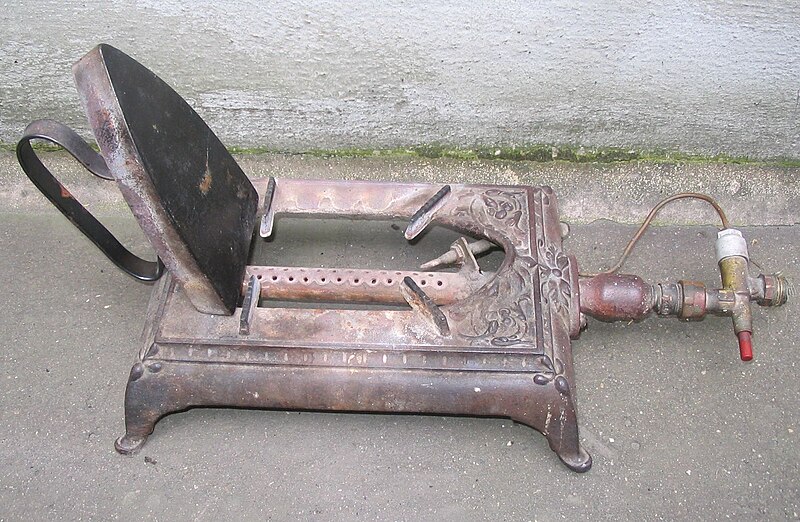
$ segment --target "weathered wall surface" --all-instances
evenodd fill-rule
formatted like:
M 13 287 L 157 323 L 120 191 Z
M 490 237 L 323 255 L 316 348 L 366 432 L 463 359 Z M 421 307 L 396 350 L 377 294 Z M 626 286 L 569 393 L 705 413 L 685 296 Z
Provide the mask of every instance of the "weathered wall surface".
M 190 101 L 228 145 L 286 150 L 395 147 L 431 143 L 459 147 L 545 143 L 675 150 L 693 153 L 800 158 L 800 8 L 795 1 L 767 0 L 756 5 L 733 0 L 621 2 L 610 5 L 592 2 L 447 2 L 443 1 L 347 2 L 328 0 L 143 1 L 134 6 L 122 1 L 73 3 L 54 0 L 27 0 L 0 7 L 0 142 L 14 142 L 29 119 L 52 116 L 87 131 L 71 78 L 70 64 L 101 40 L 121 48 L 158 73 Z

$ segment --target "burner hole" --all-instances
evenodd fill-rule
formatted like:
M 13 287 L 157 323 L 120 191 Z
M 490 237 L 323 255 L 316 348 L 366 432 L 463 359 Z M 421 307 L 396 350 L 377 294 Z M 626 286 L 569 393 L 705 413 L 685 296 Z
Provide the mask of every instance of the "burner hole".
M 294 277 L 293 276 L 289 276 L 288 280 L 290 281 L 288 282 L 292 282 L 294 281 Z
M 441 281 L 437 281 L 437 286 L 441 286 L 439 287 L 443 286 L 443 282 Z
M 337 283 L 341 283 L 342 282 L 342 278 L 341 277 L 337 277 L 336 281 Z
M 421 280 L 421 286 L 425 286 L 426 284 L 426 280 Z
M 355 280 L 354 278 L 354 283 L 357 284 L 361 281 L 357 278 Z
M 272 281 L 277 281 L 278 277 L 275 275 L 274 275 L 271 277 Z
M 304 283 L 307 283 L 309 281 L 308 277 L 304 277 L 303 280 Z
M 371 282 L 371 284 L 375 285 L 376 283 L 377 285 L 377 279 L 372 279 Z
M 263 276 L 260 274 L 256 276 L 258 280 L 261 280 Z
M 321 278 L 321 283 L 325 283 L 326 282 L 326 278 L 324 277 Z
M 393 285 L 393 281 L 392 279 L 388 279 L 387 282 L 387 284 L 391 285 L 392 283 Z

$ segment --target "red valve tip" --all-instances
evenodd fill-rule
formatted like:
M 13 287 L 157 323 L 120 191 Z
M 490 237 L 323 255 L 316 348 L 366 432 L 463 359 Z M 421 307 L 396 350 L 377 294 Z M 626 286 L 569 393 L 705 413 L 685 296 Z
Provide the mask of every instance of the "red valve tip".
M 749 361 L 753 359 L 752 345 L 751 332 L 746 331 L 742 331 L 737 334 L 740 352 L 740 356 L 742 361 Z

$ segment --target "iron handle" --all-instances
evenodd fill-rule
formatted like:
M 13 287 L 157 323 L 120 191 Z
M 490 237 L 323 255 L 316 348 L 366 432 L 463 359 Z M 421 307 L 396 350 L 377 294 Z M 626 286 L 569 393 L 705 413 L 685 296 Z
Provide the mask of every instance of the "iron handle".
M 22 168 L 34 184 L 53 204 L 66 217 L 116 265 L 125 272 L 142 282 L 151 282 L 160 278 L 164 270 L 164 266 L 160 258 L 153 262 L 144 260 L 133 254 L 120 243 L 53 175 L 41 161 L 31 145 L 32 139 L 41 139 L 62 147 L 89 171 L 96 176 L 108 180 L 114 179 L 101 155 L 94 151 L 73 129 L 53 120 L 44 119 L 34 121 L 27 126 L 16 148 L 17 158 Z

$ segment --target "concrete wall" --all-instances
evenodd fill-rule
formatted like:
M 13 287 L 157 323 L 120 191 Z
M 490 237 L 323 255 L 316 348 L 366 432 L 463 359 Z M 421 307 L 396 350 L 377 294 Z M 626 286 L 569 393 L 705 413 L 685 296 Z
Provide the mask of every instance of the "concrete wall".
M 622 2 L 604 5 L 593 2 L 447 2 L 443 1 L 343 2 L 332 0 L 226 0 L 209 2 L 166 0 L 71 3 L 60 0 L 28 0 L 2 5 L 0 16 L 0 142 L 14 142 L 27 122 L 38 117 L 54 117 L 87 130 L 70 74 L 70 64 L 100 41 L 116 45 L 150 67 L 183 94 L 228 145 L 288 150 L 389 147 L 433 143 L 460 147 L 546 143 L 676 150 L 695 153 L 800 158 L 800 8 L 795 1 L 767 0 L 758 5 L 729 0 Z

